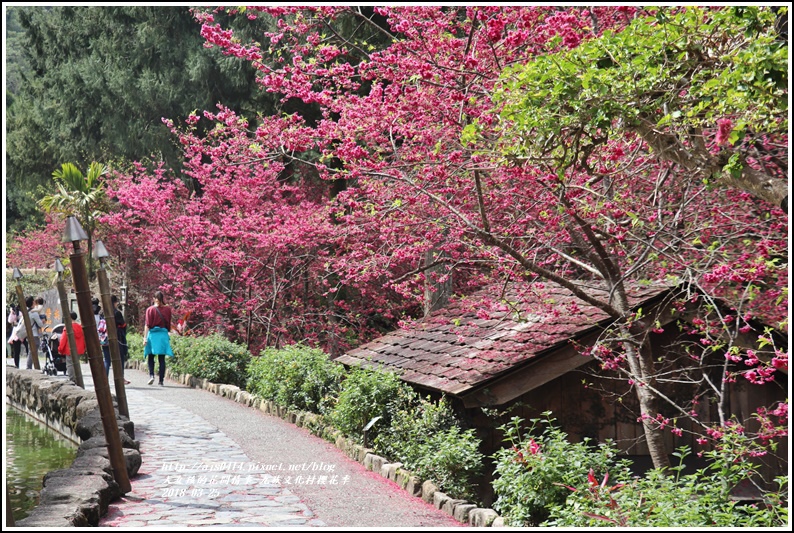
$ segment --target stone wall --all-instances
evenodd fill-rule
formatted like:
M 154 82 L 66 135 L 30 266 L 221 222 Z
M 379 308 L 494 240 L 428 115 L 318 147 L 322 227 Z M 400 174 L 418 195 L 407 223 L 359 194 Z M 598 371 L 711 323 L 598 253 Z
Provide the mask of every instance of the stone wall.
M 100 517 L 107 513 L 109 503 L 122 495 L 113 477 L 98 402 L 94 392 L 85 390 L 62 378 L 44 375 L 40 371 L 19 369 L 6 366 L 6 402 L 45 424 L 79 445 L 76 458 L 70 468 L 53 471 L 45 475 L 39 504 L 29 515 L 15 524 L 19 527 L 73 527 L 98 526 Z M 134 439 L 134 424 L 115 410 L 129 478 L 135 476 L 141 464 L 139 445 Z

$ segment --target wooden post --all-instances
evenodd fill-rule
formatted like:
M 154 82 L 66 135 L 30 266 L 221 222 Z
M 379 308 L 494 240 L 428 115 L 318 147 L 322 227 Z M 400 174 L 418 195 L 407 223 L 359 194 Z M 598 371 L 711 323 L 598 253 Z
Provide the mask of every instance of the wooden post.
M 100 290 L 102 305 L 105 310 L 105 319 L 107 326 L 108 341 L 114 378 L 114 382 L 119 411 L 123 415 L 129 418 L 129 413 L 125 390 L 122 364 L 119 347 L 118 338 L 113 305 L 112 305 L 108 278 L 107 273 L 104 267 L 104 260 L 100 258 L 100 262 L 101 266 L 97 273 Z
M 80 359 L 76 343 L 68 298 L 63 280 L 60 272 L 56 283 L 59 294 L 64 325 L 64 334 L 67 334 L 70 350 L 70 355 L 73 365 L 75 383 L 85 390 L 84 380 L 83 379 Z
M 130 492 L 131 488 L 123 452 L 116 418 L 103 361 L 103 356 L 93 313 L 90 290 L 85 263 L 85 254 L 80 249 L 79 240 L 73 241 L 74 253 L 70 255 L 70 259 L 73 281 L 84 332 L 89 363 L 100 411 L 101 418 L 111 466 L 115 480 L 119 486 L 122 494 Z
M 16 289 L 20 310 L 23 316 L 28 342 L 28 350 L 32 352 L 34 342 L 33 338 L 31 318 L 30 319 L 26 304 L 21 285 L 17 282 Z M 32 355 L 33 365 L 36 370 L 40 370 L 38 347 L 37 345 L 34 353 Z

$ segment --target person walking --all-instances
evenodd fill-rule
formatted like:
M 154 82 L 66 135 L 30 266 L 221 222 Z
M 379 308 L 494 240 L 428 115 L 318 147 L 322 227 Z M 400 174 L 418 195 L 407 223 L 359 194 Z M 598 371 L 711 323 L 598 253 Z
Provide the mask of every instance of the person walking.
M 13 329 L 17 325 L 19 318 L 17 307 L 12 304 L 10 307 L 8 316 L 7 317 L 7 342 L 10 337 Z
M 128 356 L 128 348 L 126 336 L 127 326 L 121 310 L 120 310 L 117 296 L 113 295 L 112 294 L 111 299 L 116 327 L 120 358 L 121 360 L 122 376 L 124 376 L 124 370 Z M 130 380 L 124 379 L 125 384 L 130 384 Z
M 17 306 L 12 305 L 7 320 L 9 327 L 9 336 L 7 341 L 10 346 L 15 367 L 19 369 L 19 362 L 22 344 L 27 350 L 29 349 L 26 337 L 26 331 L 24 325 L 24 321 L 21 315 L 21 312 Z
M 26 298 L 26 305 L 28 309 L 28 314 L 30 319 L 33 338 L 29 339 L 28 355 L 25 368 L 30 369 L 34 369 L 33 357 L 39 358 L 39 338 L 44 329 L 44 325 L 39 314 L 43 312 L 43 306 L 34 306 L 34 299 L 31 295 Z
M 165 356 L 173 357 L 174 355 L 170 342 L 169 332 L 171 328 L 172 309 L 166 305 L 162 291 L 157 291 L 154 295 L 153 304 L 145 311 L 145 325 L 143 335 L 144 345 L 144 354 L 148 360 L 148 368 L 150 376 L 148 383 L 151 386 L 154 382 L 154 356 L 158 355 L 159 385 L 164 386 L 165 368 Z
M 104 365 L 106 372 L 106 376 L 108 376 L 111 363 L 111 359 L 109 342 L 109 338 L 107 330 L 107 323 L 105 319 L 104 312 L 100 310 L 98 315 L 97 328 L 98 337 L 103 354 Z
M 99 323 L 100 318 L 101 306 L 98 298 L 93 298 L 92 301 L 92 308 L 95 320 L 95 324 L 98 325 Z
M 68 335 L 65 328 L 59 340 L 58 353 L 65 357 L 68 377 L 72 382 L 76 382 L 73 362 L 70 352 L 70 346 L 68 340 Z M 86 353 L 86 349 L 84 333 L 81 324 L 75 322 L 78 316 L 76 312 L 71 312 L 70 315 L 72 319 L 72 327 L 74 334 L 76 347 L 79 357 Z

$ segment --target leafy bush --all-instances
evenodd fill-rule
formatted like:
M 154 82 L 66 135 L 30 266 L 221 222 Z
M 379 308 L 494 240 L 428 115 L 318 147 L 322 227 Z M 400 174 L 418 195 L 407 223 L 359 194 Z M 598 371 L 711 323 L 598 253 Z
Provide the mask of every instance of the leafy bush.
M 462 431 L 448 401 L 444 398 L 437 403 L 420 397 L 412 392 L 400 402 L 401 406 L 394 412 L 390 426 L 382 431 L 375 441 L 376 451 L 403 463 L 405 467 L 424 479 L 431 479 L 443 491 L 455 497 L 470 500 L 476 499 L 472 490 L 476 485 L 475 478 L 482 470 L 484 457 L 479 451 L 480 442 L 474 434 L 474 430 Z
M 128 348 L 128 360 L 139 359 L 144 359 L 144 344 L 142 335 L 136 332 L 128 331 L 126 336 Z
M 205 337 L 196 337 L 171 335 L 171 342 L 175 357 L 169 362 L 172 371 L 178 374 L 188 374 L 217 383 L 223 383 L 245 388 L 247 379 L 247 368 L 251 360 L 251 355 L 246 347 L 229 341 L 220 334 L 215 334 Z
M 280 349 L 268 348 L 254 359 L 248 370 L 248 390 L 276 403 L 283 406 L 323 414 L 328 408 L 338 390 L 344 371 L 342 366 L 332 362 L 323 351 L 299 345 L 295 345 Z
M 426 442 L 419 444 L 419 449 L 422 453 L 411 467 L 414 472 L 423 479 L 431 479 L 445 492 L 457 498 L 469 500 L 476 500 L 476 496 L 473 490 L 476 486 L 476 478 L 482 471 L 484 455 L 479 451 L 480 442 L 473 429 L 463 430 L 458 426 L 453 426 L 447 430 L 430 436 Z
M 393 373 L 355 367 L 350 369 L 341 385 L 338 401 L 330 413 L 330 419 L 333 425 L 349 437 L 359 442 L 363 442 L 363 428 L 374 418 L 378 416 L 382 417 L 371 429 L 368 434 L 373 443 L 381 431 L 390 426 L 393 414 L 407 398 L 410 398 L 413 391 Z
M 550 518 L 543 526 L 568 527 L 596 527 L 609 525 L 635 528 L 652 527 L 675 528 L 730 527 L 780 527 L 788 524 L 787 493 L 788 477 L 777 478 L 780 491 L 763 495 L 763 503 L 751 504 L 734 501 L 729 494 L 732 488 L 754 476 L 756 470 L 747 453 L 734 453 L 743 448 L 747 449 L 748 437 L 737 432 L 726 431 L 719 449 L 703 453 L 711 460 L 707 467 L 688 475 L 682 475 L 685 458 L 690 454 L 686 446 L 673 454 L 680 458 L 680 465 L 671 468 L 669 475 L 658 469 L 651 470 L 643 477 L 632 477 L 626 469 L 615 472 L 616 483 L 608 485 L 606 479 L 601 481 L 591 474 L 586 483 L 580 481 L 569 495 L 566 503 L 552 506 Z
M 397 407 L 392 414 L 392 418 L 390 426 L 384 429 L 374 441 L 374 448 L 376 452 L 388 457 L 398 459 L 405 464 L 414 463 L 421 453 L 418 449 L 418 444 L 424 441 L 433 433 L 447 430 L 456 424 L 456 419 L 446 399 L 436 403 L 422 397 L 412 389 L 408 389 L 405 393 Z
M 618 453 L 609 442 L 596 447 L 590 446 L 587 440 L 581 443 L 570 443 L 565 433 L 552 425 L 554 420 L 547 411 L 544 419 L 533 419 L 527 432 L 522 434 L 520 427 L 523 420 L 517 417 L 512 418 L 510 423 L 499 428 L 506 433 L 505 441 L 510 443 L 512 447 L 499 450 L 494 456 L 496 461 L 493 488 L 497 498 L 493 507 L 504 517 L 507 526 L 536 526 L 548 518 L 551 506 L 563 504 L 572 490 L 567 487 L 576 485 L 587 479 L 588 473 L 592 471 L 602 477 L 616 464 L 612 458 Z M 621 461 L 618 466 L 625 468 L 627 462 Z

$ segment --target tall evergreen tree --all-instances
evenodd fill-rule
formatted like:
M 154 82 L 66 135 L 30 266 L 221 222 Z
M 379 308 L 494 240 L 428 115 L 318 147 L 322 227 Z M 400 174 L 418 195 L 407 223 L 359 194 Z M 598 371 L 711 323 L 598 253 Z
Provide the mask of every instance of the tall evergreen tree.
M 188 7 L 151 6 L 83 7 L 68 6 L 56 7 L 29 6 L 9 9 L 8 19 L 16 21 L 24 31 L 23 39 L 17 32 L 8 44 L 16 69 L 7 112 L 7 176 L 6 229 L 13 230 L 38 221 L 41 215 L 36 208 L 36 199 L 53 192 L 52 171 L 67 160 L 85 168 L 91 161 L 106 161 L 112 165 L 135 160 L 164 161 L 171 167 L 179 167 L 178 150 L 168 129 L 162 123 L 163 118 L 180 119 L 194 110 L 213 109 L 220 102 L 253 119 L 254 113 L 277 109 L 276 97 L 258 90 L 253 69 L 247 64 L 221 56 L 203 48 L 199 29 Z

